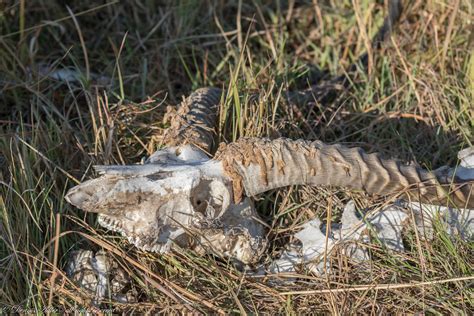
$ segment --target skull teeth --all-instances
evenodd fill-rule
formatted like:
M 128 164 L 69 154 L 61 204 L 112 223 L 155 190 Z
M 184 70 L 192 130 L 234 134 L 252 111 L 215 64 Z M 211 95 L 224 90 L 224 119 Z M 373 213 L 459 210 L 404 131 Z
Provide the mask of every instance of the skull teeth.
M 125 227 L 124 222 L 119 220 L 103 214 L 99 214 L 98 221 L 101 226 L 109 230 L 120 233 L 122 236 L 126 237 L 129 242 L 134 245 L 141 250 L 146 251 L 162 253 L 169 251 L 171 247 L 170 241 L 164 244 L 158 242 L 157 238 L 151 237 L 144 238 L 137 235 L 133 235 L 126 231 Z

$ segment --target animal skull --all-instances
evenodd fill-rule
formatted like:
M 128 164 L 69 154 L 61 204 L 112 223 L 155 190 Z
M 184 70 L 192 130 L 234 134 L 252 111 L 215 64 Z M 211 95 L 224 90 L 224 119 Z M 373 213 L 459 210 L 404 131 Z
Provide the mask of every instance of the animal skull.
M 202 157 L 199 151 L 188 144 L 179 152 L 169 149 L 159 151 L 150 157 L 149 163 L 143 165 L 123 166 L 99 166 L 95 168 L 103 176 L 85 182 L 69 191 L 66 197 L 68 202 L 86 211 L 99 213 L 99 224 L 111 230 L 119 232 L 140 249 L 147 251 L 168 252 L 174 244 L 188 248 L 193 248 L 202 252 L 208 251 L 232 258 L 244 263 L 251 263 L 264 250 L 263 227 L 255 218 L 259 218 L 248 198 L 237 205 L 232 203 L 232 188 L 230 180 L 224 173 L 221 162 Z

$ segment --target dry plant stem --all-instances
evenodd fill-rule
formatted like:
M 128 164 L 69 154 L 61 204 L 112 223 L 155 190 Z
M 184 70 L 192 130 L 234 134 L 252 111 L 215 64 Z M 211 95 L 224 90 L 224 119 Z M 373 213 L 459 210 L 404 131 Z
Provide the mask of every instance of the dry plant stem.
M 166 131 L 163 140 L 163 145 L 167 147 L 183 146 L 188 144 L 192 144 L 209 154 L 214 143 L 214 138 L 217 115 L 219 108 L 219 102 L 222 94 L 222 90 L 218 88 L 202 88 L 195 91 L 180 104 L 178 111 L 170 106 L 163 121 L 168 122 L 172 125 Z M 349 82 L 345 74 L 337 77 L 323 83 L 317 83 L 305 90 L 287 91 L 284 93 L 287 103 L 299 106 L 303 106 L 312 101 L 316 100 L 320 102 L 326 97 L 332 93 L 345 89 Z M 399 18 L 402 12 L 402 6 L 400 0 L 391 0 L 388 4 L 388 14 L 385 18 L 383 24 L 373 38 L 371 44 L 372 49 L 377 49 L 388 35 L 392 32 L 393 27 Z M 368 54 L 372 52 L 367 52 L 359 57 L 358 61 L 350 66 L 346 72 L 353 72 L 359 67 L 368 68 Z M 256 99 L 259 97 L 257 93 L 252 99 Z
M 240 200 L 245 190 L 246 196 L 253 196 L 272 189 L 293 185 L 330 186 L 343 187 L 356 190 L 362 190 L 372 195 L 388 195 L 401 193 L 412 200 L 433 204 L 453 204 L 459 207 L 474 208 L 474 194 L 471 183 L 450 175 L 454 172 L 445 168 L 434 171 L 429 171 L 414 165 L 406 165 L 391 159 L 382 159 L 379 154 L 367 154 L 360 148 L 349 148 L 338 145 L 328 145 L 318 141 L 293 140 L 282 138 L 273 140 L 258 138 L 244 138 L 228 145 L 222 144 L 215 159 L 222 161 L 225 172 L 233 180 L 234 197 L 236 201 Z
M 164 136 L 163 145 L 167 147 L 173 147 L 191 144 L 201 149 L 207 153 L 211 151 L 213 144 L 217 115 L 219 108 L 219 102 L 222 94 L 222 90 L 218 88 L 202 88 L 195 91 L 183 101 L 177 111 L 170 106 L 164 120 L 171 124 Z M 294 105 L 303 106 L 312 101 L 321 101 L 331 93 L 336 91 L 340 91 L 346 88 L 349 82 L 345 74 L 336 77 L 324 83 L 317 83 L 305 90 L 287 91 L 284 94 L 287 102 Z M 391 0 L 388 4 L 388 14 L 385 18 L 383 24 L 373 38 L 371 45 L 373 49 L 379 48 L 384 39 L 391 33 L 393 28 L 400 16 L 402 11 L 402 6 L 400 0 Z M 367 68 L 368 64 L 368 53 L 364 53 L 357 61 L 347 69 L 347 73 L 355 71 L 359 67 Z M 253 98 L 257 99 L 259 95 L 254 95 Z
M 346 74 L 356 71 L 359 66 L 367 71 L 369 67 L 369 54 L 372 54 L 374 50 L 379 49 L 384 40 L 389 36 L 402 13 L 403 7 L 400 0 L 388 0 L 388 13 L 382 25 L 371 41 L 371 51 L 369 51 L 360 56 L 357 61 L 347 68 L 345 73 L 330 80 L 322 84 L 313 84 L 307 89 L 296 91 L 289 91 L 285 94 L 288 104 L 303 105 L 315 100 L 320 102 L 332 93 L 343 90 L 348 87 L 350 81 Z

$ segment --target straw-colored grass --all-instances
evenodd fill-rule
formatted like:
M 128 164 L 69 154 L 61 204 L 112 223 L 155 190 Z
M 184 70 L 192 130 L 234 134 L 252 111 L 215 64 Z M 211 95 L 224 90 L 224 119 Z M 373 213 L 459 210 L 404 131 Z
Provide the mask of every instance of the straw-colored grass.
M 253 313 L 297 314 L 301 313 L 368 314 L 397 313 L 472 314 L 474 307 L 473 283 L 474 243 L 450 237 L 439 226 L 434 241 L 421 241 L 408 231 L 405 242 L 406 252 L 393 254 L 374 244 L 370 264 L 359 268 L 337 253 L 331 258 L 333 268 L 327 277 L 319 278 L 307 273 L 297 277 L 295 282 L 275 282 L 274 278 L 251 278 L 220 259 L 183 250 L 167 255 L 144 253 L 129 245 L 123 238 L 99 228 L 94 214 L 86 214 L 64 202 L 65 192 L 79 182 L 94 176 L 91 165 L 135 163 L 156 149 L 156 136 L 163 133 L 162 119 L 166 106 L 176 104 L 196 87 L 219 86 L 230 91 L 221 111 L 219 141 L 232 141 L 242 136 L 283 136 L 346 143 L 432 168 L 456 163 L 456 152 L 474 143 L 474 9 L 471 0 L 404 1 L 405 10 L 394 33 L 380 50 L 373 50 L 368 74 L 361 70 L 351 74 L 351 85 L 330 102 L 298 108 L 285 106 L 280 97 L 281 90 L 304 88 L 320 79 L 342 74 L 367 48 L 367 40 L 381 24 L 385 13 L 383 1 L 354 0 L 334 1 L 210 1 L 188 0 L 158 2 L 122 0 L 100 4 L 94 1 L 76 1 L 68 7 L 64 1 L 35 1 L 15 0 L 0 3 L 0 312 L 85 310 L 92 307 L 91 297 L 71 283 L 62 272 L 70 251 L 80 247 L 109 250 L 130 274 L 140 295 L 140 304 L 103 303 L 102 308 L 131 311 Z M 271 246 L 266 261 L 280 252 L 291 234 L 310 217 L 337 218 L 346 202 L 354 198 L 359 205 L 370 205 L 374 202 L 364 195 L 338 190 L 293 187 L 265 194 L 255 205 L 273 229 L 269 235 Z M 55 70 L 71 70 L 80 75 L 77 82 L 49 79 L 42 70 L 47 66 Z M 256 104 L 248 97 L 257 90 L 263 97 Z

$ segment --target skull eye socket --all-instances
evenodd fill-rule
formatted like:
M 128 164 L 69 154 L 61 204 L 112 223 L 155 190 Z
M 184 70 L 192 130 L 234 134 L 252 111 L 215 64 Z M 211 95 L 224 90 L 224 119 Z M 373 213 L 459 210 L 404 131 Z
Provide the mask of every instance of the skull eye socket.
M 204 214 L 206 214 L 206 211 L 208 204 L 202 197 L 198 196 L 194 196 L 192 202 L 193 207 L 195 211 Z
M 228 207 L 230 198 L 230 194 L 226 186 L 222 182 L 213 180 L 202 180 L 193 190 L 191 194 L 191 203 L 193 207 L 195 212 L 199 212 L 209 219 L 219 217 L 222 213 Z

